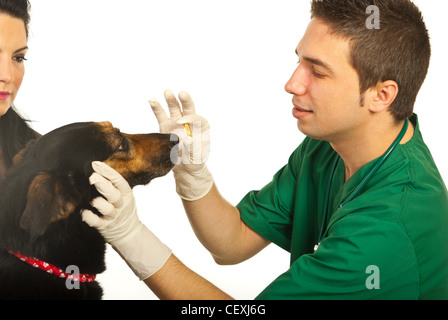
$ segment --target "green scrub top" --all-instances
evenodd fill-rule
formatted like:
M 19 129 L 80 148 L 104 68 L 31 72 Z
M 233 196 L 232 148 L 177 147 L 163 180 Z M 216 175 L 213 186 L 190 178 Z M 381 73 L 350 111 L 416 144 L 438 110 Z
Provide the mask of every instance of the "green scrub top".
M 287 165 L 277 172 L 272 181 L 261 190 L 248 193 L 237 206 L 245 223 L 265 238 L 291 253 L 290 268 L 261 292 L 257 299 L 448 299 L 448 192 L 431 155 L 421 136 L 416 114 L 410 119 L 415 127 L 414 136 L 409 142 L 396 148 L 359 195 L 341 209 L 337 206 L 345 200 L 372 168 L 375 162 L 368 163 L 344 183 L 345 168 L 342 159 L 336 168 L 330 192 L 330 203 L 326 233 L 315 253 L 313 248 L 317 243 L 323 220 L 326 193 L 337 154 L 328 142 L 306 138 L 290 157 Z

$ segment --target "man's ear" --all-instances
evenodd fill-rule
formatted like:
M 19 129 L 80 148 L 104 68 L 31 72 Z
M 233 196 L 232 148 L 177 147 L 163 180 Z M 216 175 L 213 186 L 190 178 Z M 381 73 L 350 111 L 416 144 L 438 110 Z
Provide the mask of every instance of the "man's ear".
M 369 108 L 373 112 L 380 112 L 388 109 L 390 105 L 394 102 L 398 94 L 399 90 L 398 84 L 392 80 L 388 80 L 383 82 L 378 83 L 378 85 L 371 89 L 373 92 L 373 98 Z
M 48 227 L 51 223 L 67 217 L 75 210 L 75 202 L 64 194 L 60 183 L 52 176 L 48 173 L 41 173 L 33 179 L 28 190 L 26 207 L 20 220 L 20 227 L 29 232 L 33 240 L 44 234 Z

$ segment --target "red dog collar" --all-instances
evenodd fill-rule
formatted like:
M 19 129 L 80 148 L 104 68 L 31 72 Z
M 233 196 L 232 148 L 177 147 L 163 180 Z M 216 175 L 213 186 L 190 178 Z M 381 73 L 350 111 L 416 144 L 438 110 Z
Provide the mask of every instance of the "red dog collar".
M 72 281 L 76 281 L 89 283 L 95 281 L 96 275 L 83 274 L 79 273 L 66 273 L 61 269 L 53 265 L 32 257 L 23 256 L 19 253 L 7 249 L 9 253 L 10 253 L 22 261 L 25 262 L 34 267 L 42 270 L 48 273 L 64 279 L 68 279 Z

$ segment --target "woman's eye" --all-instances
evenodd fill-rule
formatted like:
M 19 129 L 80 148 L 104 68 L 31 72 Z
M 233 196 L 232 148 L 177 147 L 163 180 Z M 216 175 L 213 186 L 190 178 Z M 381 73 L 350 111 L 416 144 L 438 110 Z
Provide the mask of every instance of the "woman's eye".
M 27 58 L 26 60 L 25 55 L 16 55 L 18 56 L 14 56 L 13 59 L 14 60 L 18 62 L 19 63 L 23 63 L 23 61 L 27 61 Z

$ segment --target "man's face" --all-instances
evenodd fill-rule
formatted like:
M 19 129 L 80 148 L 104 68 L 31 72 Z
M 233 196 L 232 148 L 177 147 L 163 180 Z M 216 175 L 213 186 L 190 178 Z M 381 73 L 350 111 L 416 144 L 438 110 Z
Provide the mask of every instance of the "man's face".
M 361 107 L 361 100 L 359 78 L 357 73 L 350 63 L 350 49 L 348 40 L 330 34 L 327 25 L 321 20 L 313 18 L 296 50 L 300 63 L 285 87 L 286 92 L 293 94 L 293 115 L 298 121 L 298 129 L 306 135 L 316 139 L 334 142 L 344 139 L 356 137 L 368 114 L 367 108 Z

